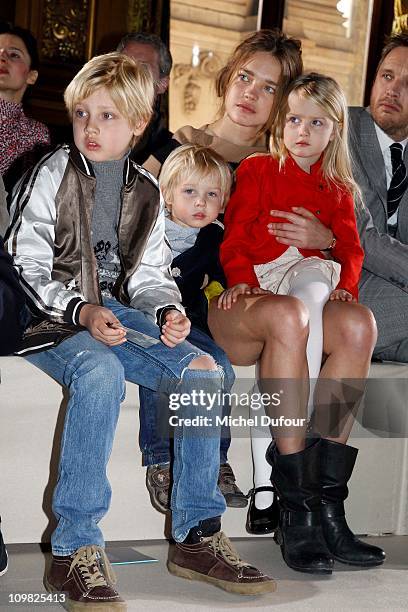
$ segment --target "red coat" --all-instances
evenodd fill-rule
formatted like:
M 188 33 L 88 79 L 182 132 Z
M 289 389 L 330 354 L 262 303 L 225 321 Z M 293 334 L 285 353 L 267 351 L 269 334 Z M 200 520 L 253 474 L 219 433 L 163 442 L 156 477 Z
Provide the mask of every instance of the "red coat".
M 270 216 L 271 209 L 293 212 L 292 206 L 301 206 L 312 212 L 323 224 L 331 229 L 337 240 L 335 248 L 331 251 L 333 258 L 341 264 L 341 274 L 338 287 L 348 290 L 354 297 L 358 298 L 358 283 L 364 257 L 364 253 L 360 245 L 356 224 L 353 199 L 350 193 L 323 179 L 320 169 L 320 161 L 313 165 L 309 174 L 304 171 L 289 157 L 280 171 L 278 161 L 268 155 L 250 158 L 242 162 L 238 168 L 236 188 L 226 208 L 224 240 L 220 250 L 220 257 L 229 287 L 239 283 L 246 283 L 252 287 L 260 286 L 253 266 L 275 260 L 287 250 L 287 245 L 278 243 L 274 237 L 267 232 L 268 223 L 282 221 L 282 218 Z M 314 256 L 325 258 L 320 250 L 298 249 L 304 257 Z

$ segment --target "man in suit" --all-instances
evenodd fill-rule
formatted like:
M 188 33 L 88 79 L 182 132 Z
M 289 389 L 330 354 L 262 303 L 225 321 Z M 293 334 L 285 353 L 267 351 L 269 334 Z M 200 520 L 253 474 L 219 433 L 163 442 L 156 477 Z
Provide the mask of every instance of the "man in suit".
M 4 250 L 2 234 L 2 226 L 7 226 L 6 195 L 2 177 L 0 174 L 0 356 L 9 354 L 18 349 L 23 332 L 25 320 L 24 309 L 24 293 L 19 283 L 17 274 L 13 268 L 12 259 Z M 6 572 L 8 567 L 8 558 L 6 549 L 0 528 L 0 577 Z M 2 215 L 4 220 L 2 225 Z
M 377 321 L 378 339 L 374 354 L 378 359 L 408 362 L 408 206 L 407 171 L 408 153 L 407 149 L 408 133 L 408 33 L 391 36 L 383 50 L 372 89 L 369 108 L 356 107 L 350 108 L 350 141 L 353 164 L 353 174 L 360 188 L 364 205 L 357 208 L 357 219 L 365 256 L 360 285 L 360 301 L 372 310 Z
M 4 247 L 2 233 L 2 229 L 0 229 L 0 356 L 10 354 L 18 349 L 26 321 L 26 317 L 24 305 L 25 301 L 23 290 L 19 282 L 17 274 L 13 267 L 13 262 L 11 257 L 5 252 Z M 3 211 L 6 211 L 6 193 L 4 187 L 2 176 L 0 174 L 0 222 Z

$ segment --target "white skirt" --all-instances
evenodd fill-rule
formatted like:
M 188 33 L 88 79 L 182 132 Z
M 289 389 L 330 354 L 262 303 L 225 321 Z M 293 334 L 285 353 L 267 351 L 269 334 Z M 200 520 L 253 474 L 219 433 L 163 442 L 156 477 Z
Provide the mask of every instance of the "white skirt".
M 254 270 L 256 274 L 261 288 L 268 290 L 276 294 L 280 294 L 287 295 L 291 286 L 291 282 L 298 274 L 308 270 L 319 270 L 328 281 L 333 290 L 337 287 L 340 277 L 341 266 L 337 261 L 322 259 L 316 256 L 309 257 L 305 257 L 300 253 L 296 247 L 290 246 L 280 257 L 264 264 L 254 265 Z

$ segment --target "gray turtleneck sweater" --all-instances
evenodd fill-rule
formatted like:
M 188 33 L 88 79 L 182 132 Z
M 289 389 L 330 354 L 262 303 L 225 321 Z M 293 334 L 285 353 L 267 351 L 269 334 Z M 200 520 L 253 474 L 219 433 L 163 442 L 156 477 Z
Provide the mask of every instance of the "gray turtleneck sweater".
M 92 236 L 94 251 L 98 266 L 99 284 L 103 296 L 111 296 L 112 289 L 121 270 L 121 266 L 119 258 L 118 239 L 117 231 L 120 213 L 121 201 L 121 190 L 123 186 L 123 175 L 127 153 L 122 159 L 118 160 L 98 162 L 91 162 L 95 174 L 96 180 L 95 200 L 92 218 Z

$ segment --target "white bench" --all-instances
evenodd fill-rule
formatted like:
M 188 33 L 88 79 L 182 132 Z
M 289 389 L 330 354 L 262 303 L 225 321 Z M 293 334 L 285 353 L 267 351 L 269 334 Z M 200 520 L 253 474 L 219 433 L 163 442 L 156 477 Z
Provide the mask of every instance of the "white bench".
M 0 509 L 6 541 L 10 543 L 40 541 L 42 537 L 47 540 L 49 533 L 50 500 L 52 492 L 49 482 L 54 482 L 59 448 L 56 442 L 63 415 L 62 403 L 63 395 L 61 387 L 46 375 L 24 360 L 16 357 L 1 357 L 0 362 L 1 379 L 0 390 Z M 351 484 L 351 497 L 348 505 L 351 526 L 359 533 L 408 533 L 407 490 L 408 445 L 406 439 L 354 438 L 351 443 L 362 448 Z M 138 400 L 137 385 L 127 384 L 127 397 L 122 407 L 113 451 L 109 466 L 109 475 L 113 491 L 111 510 L 101 524 L 106 540 L 150 539 L 164 538 L 164 518 L 151 507 L 144 481 L 145 475 L 138 446 Z M 251 487 L 251 467 L 250 444 L 247 437 L 233 438 L 230 457 L 240 487 L 245 491 Z M 223 524 L 228 534 L 235 537 L 248 535 L 245 530 L 246 509 L 228 509 Z M 382 377 L 408 378 L 408 366 L 397 364 L 373 365 L 371 376 Z M 237 368 L 237 376 L 253 378 L 254 368 Z M 400 403 L 407 402 L 406 398 L 397 398 Z

